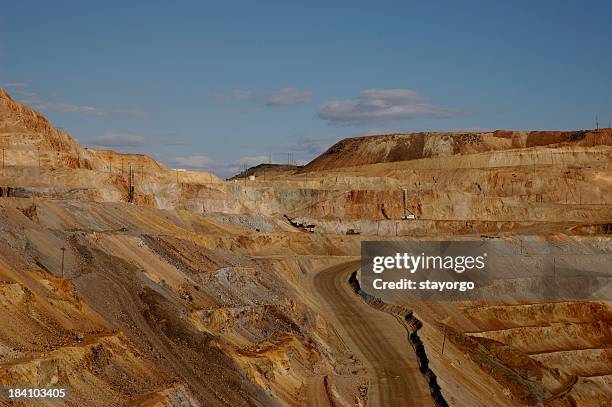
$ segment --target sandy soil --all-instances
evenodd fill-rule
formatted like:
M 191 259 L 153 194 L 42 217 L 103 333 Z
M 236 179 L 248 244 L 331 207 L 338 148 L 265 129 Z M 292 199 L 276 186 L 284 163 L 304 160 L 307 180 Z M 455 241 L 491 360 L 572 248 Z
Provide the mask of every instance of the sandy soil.
M 317 274 L 314 279 L 315 288 L 325 303 L 324 308 L 328 310 L 329 318 L 338 323 L 336 329 L 342 332 L 341 336 L 347 345 L 362 360 L 366 362 L 370 379 L 369 400 L 373 406 L 434 406 L 427 383 L 419 370 L 419 366 L 415 353 L 408 340 L 408 333 L 398 320 L 389 314 L 372 308 L 354 293 L 348 283 L 348 275 L 359 267 L 359 263 L 347 263 L 326 269 Z

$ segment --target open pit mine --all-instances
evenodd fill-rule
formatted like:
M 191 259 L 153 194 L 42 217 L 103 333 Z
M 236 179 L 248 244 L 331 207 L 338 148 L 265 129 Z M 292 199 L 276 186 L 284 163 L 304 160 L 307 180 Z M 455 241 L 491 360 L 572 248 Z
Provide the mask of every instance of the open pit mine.
M 397 134 L 343 139 L 304 167 L 261 166 L 226 182 L 209 173 L 173 170 L 146 156 L 81 147 L 68 133 L 54 127 L 44 116 L 15 101 L 0 88 L 0 145 L 2 149 L 0 188 L 0 388 L 65 388 L 64 399 L 0 400 L 0 405 L 90 406 L 609 406 L 612 399 L 612 301 L 517 302 L 416 302 L 384 303 L 359 296 L 360 245 L 363 240 L 382 240 L 529 237 L 533 239 L 585 242 L 609 242 L 612 232 L 612 129 L 564 132 L 514 131 Z

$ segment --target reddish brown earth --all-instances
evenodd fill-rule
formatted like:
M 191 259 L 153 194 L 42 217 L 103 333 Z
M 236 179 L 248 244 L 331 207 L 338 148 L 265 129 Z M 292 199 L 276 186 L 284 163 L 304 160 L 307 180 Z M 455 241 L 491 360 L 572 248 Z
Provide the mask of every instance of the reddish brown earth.
M 490 132 L 426 132 L 406 134 L 378 135 L 350 138 L 339 141 L 303 168 L 302 173 L 327 170 L 371 164 L 414 160 L 441 156 L 462 155 L 494 151 L 544 146 L 552 147 L 561 146 L 581 146 L 586 147 L 602 145 L 612 145 L 612 131 L 609 129 L 564 132 L 556 131 L 512 131 L 498 130 Z

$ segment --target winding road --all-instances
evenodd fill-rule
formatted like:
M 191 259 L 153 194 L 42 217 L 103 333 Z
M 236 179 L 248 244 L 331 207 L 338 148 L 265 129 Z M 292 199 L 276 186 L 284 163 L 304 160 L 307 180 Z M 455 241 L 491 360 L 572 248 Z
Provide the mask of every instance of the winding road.
M 359 268 L 359 262 L 345 263 L 322 270 L 314 278 L 314 286 L 329 312 L 326 316 L 335 323 L 338 332 L 349 347 L 366 365 L 371 381 L 369 391 L 369 406 L 434 406 L 426 381 L 418 367 L 418 362 L 408 338 L 406 329 L 394 316 L 371 307 L 355 294 L 348 283 L 349 274 Z

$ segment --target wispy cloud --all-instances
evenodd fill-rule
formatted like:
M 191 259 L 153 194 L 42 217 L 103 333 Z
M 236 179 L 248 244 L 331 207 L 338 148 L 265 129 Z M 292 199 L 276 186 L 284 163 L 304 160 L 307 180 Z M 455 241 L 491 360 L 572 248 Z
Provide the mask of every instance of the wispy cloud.
M 303 134 L 301 135 L 293 136 L 290 143 L 287 147 L 288 151 L 293 153 L 298 159 L 305 160 L 310 160 L 326 150 L 339 139 L 335 136 L 311 134 Z
M 373 122 L 385 122 L 409 119 L 425 116 L 440 117 L 449 117 L 467 114 L 459 110 L 444 108 L 427 103 L 427 98 L 414 90 L 406 89 L 368 89 L 355 98 L 351 99 L 331 101 L 324 104 L 318 109 L 318 116 L 329 123 L 335 125 L 361 125 Z
M 270 156 L 264 155 L 243 156 L 238 158 L 226 160 L 214 160 L 207 155 L 199 154 L 180 156 L 165 160 L 163 161 L 170 166 L 176 168 L 181 168 L 199 171 L 211 171 L 218 176 L 224 178 L 229 178 L 239 173 L 248 168 L 269 162 Z M 282 164 L 287 162 L 281 157 L 286 157 L 286 153 L 292 149 L 286 149 L 283 155 L 276 154 L 273 163 Z M 294 158 L 296 165 L 303 165 L 310 161 L 298 157 L 296 152 Z M 315 150 L 318 150 L 326 148 L 322 147 Z
M 89 106 L 83 106 L 77 105 L 61 102 L 53 102 L 38 100 L 34 101 L 30 100 L 25 103 L 37 109 L 50 112 L 65 113 L 78 113 L 99 116 L 104 116 L 108 115 L 107 109 Z
M 201 154 L 193 154 L 195 155 L 178 156 L 164 161 L 169 165 L 176 168 L 181 168 L 200 171 L 212 171 L 217 175 L 224 178 L 228 178 L 242 171 L 247 168 L 268 162 L 269 157 L 264 155 L 245 156 L 230 160 L 222 161 L 216 161 L 207 155 Z
M 490 132 L 494 131 L 494 130 L 486 128 L 476 127 L 472 127 L 468 128 L 453 128 L 448 131 L 453 132 L 458 132 L 475 133 L 479 133 Z
M 52 101 L 44 99 L 36 92 L 24 90 L 29 88 L 28 84 L 24 83 L 7 83 L 2 86 L 12 89 L 16 100 L 33 108 L 44 112 L 65 113 L 71 113 L 98 116 L 111 116 L 115 115 L 119 116 L 140 117 L 145 115 L 144 111 L 137 109 L 112 109 L 86 105 L 79 105 L 61 101 Z
M 308 91 L 302 90 L 296 88 L 286 87 L 287 88 L 282 88 L 273 92 L 267 97 L 265 101 L 265 105 L 271 107 L 279 107 L 295 105 L 305 103 L 312 99 L 313 93 Z
M 233 176 L 241 172 L 246 168 L 249 168 L 260 164 L 269 162 L 269 156 L 261 155 L 257 155 L 255 156 L 244 156 L 237 159 L 222 163 L 216 163 L 211 166 L 215 173 L 224 178 L 228 178 Z
M 141 135 L 130 134 L 124 133 L 106 133 L 92 139 L 87 140 L 87 143 L 93 146 L 106 147 L 138 147 L 145 146 L 148 142 L 147 138 Z
M 240 157 L 237 161 L 236 159 L 235 164 L 248 166 L 249 167 L 257 165 L 264 163 L 268 163 L 269 159 L 269 156 L 262 155 L 259 155 L 255 156 L 248 156 Z
M 83 144 L 93 147 L 104 148 L 130 148 L 149 146 L 184 146 L 189 144 L 182 140 L 176 138 L 177 132 L 171 132 L 162 136 L 146 136 L 139 134 L 116 132 L 108 132 L 97 136 L 82 140 Z
M 199 154 L 195 154 L 197 155 L 180 156 L 170 160 L 170 164 L 183 168 L 190 169 L 198 170 L 202 170 L 207 168 L 211 166 L 215 161 L 209 157 L 205 155 Z
M 145 112 L 138 109 L 110 109 L 90 106 L 78 105 L 62 102 L 42 100 L 38 98 L 38 99 L 22 102 L 36 109 L 49 112 L 64 113 L 74 113 L 98 116 L 117 116 L 140 117 L 145 116 Z
M 28 86 L 28 84 L 21 82 L 15 82 L 11 83 L 3 83 L 1 86 L 5 88 L 12 89 L 20 89 L 27 88 Z
M 260 93 L 255 93 L 251 91 L 243 90 L 235 90 L 227 94 L 214 96 L 215 99 L 230 102 L 254 102 L 262 106 L 271 107 L 286 107 L 305 103 L 311 100 L 313 96 L 312 92 L 292 87 L 284 87 L 272 91 Z
M 298 165 L 303 165 L 310 161 L 325 151 L 339 139 L 338 135 L 322 134 L 296 134 L 288 138 L 286 143 L 279 144 L 271 148 L 272 158 L 272 163 L 284 164 L 291 160 Z M 260 156 L 259 163 L 268 161 L 270 157 Z M 288 157 L 288 153 L 291 153 L 291 157 Z

